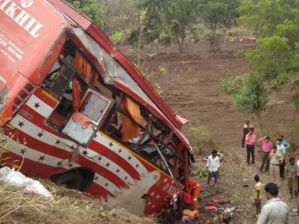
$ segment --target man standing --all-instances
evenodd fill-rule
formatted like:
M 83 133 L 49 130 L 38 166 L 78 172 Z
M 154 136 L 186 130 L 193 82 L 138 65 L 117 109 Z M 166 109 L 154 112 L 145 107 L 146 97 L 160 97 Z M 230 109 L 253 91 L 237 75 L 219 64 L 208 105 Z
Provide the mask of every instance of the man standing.
M 288 142 L 284 140 L 284 136 L 283 135 L 279 135 L 279 139 L 280 137 L 282 139 L 282 143 L 284 146 L 286 150 L 286 151 L 291 147 L 289 143 Z
M 255 162 L 255 157 L 254 153 L 255 149 L 255 144 L 256 136 L 253 132 L 254 130 L 253 128 L 249 128 L 249 132 L 246 136 L 245 138 L 247 154 L 247 162 L 249 165 L 250 161 L 250 155 L 251 153 L 252 160 L 252 164 L 256 163 Z
M 265 171 L 268 172 L 269 172 L 269 163 L 268 156 L 270 151 L 272 150 L 273 146 L 272 142 L 270 142 L 270 137 L 268 136 L 264 136 L 264 137 L 259 139 L 258 141 L 262 146 L 262 150 L 263 152 L 262 157 L 262 161 L 260 169 L 260 172 L 263 173 L 263 171 L 265 163 L 266 163 Z
M 297 182 L 297 176 L 299 169 L 298 171 L 298 166 L 299 165 L 295 164 L 295 159 L 296 158 L 292 157 L 289 159 L 289 163 L 286 167 L 286 173 L 288 177 L 288 186 L 290 193 L 291 197 L 290 200 L 294 199 L 293 198 L 293 192 L 295 197 L 297 200 L 297 187 L 298 189 Z
M 277 149 L 276 145 L 274 145 L 272 150 L 269 154 L 268 159 L 270 162 L 270 171 L 271 181 L 275 183 L 279 186 L 280 183 L 279 178 L 280 175 L 279 170 L 279 159 L 281 156 L 281 155 L 277 153 Z
M 213 150 L 212 153 L 212 155 L 208 156 L 207 165 L 207 170 L 209 170 L 208 183 L 209 186 L 210 184 L 210 180 L 213 176 L 215 179 L 215 186 L 217 183 L 217 179 L 219 176 L 219 170 L 220 164 L 219 157 L 217 155 L 217 150 Z
M 286 152 L 285 147 L 282 143 L 283 140 L 280 138 L 277 139 L 277 145 L 276 143 L 278 155 L 279 154 L 282 156 L 279 159 L 280 163 L 279 164 L 280 174 L 280 178 L 283 179 L 284 179 L 285 163 Z
M 242 144 L 242 148 L 244 148 L 245 144 L 245 138 L 246 136 L 249 132 L 249 128 L 253 128 L 254 127 L 250 124 L 250 120 L 248 118 L 247 120 L 246 118 L 245 123 L 243 127 L 243 133 Z
M 262 209 L 260 215 L 257 216 L 258 220 L 256 224 L 288 224 L 289 222 L 289 207 L 279 198 L 278 197 L 278 187 L 276 184 L 272 183 L 268 183 L 265 187 L 266 196 L 268 200 Z

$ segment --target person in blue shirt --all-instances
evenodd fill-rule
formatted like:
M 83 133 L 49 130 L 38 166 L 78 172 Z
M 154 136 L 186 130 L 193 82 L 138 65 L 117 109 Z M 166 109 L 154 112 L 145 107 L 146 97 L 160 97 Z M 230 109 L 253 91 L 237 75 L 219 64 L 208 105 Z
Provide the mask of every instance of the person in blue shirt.
M 287 151 L 290 147 L 290 144 L 286 141 L 284 140 L 284 136 L 283 135 L 279 135 L 279 139 L 280 138 L 283 140 L 282 143 L 284 146 Z

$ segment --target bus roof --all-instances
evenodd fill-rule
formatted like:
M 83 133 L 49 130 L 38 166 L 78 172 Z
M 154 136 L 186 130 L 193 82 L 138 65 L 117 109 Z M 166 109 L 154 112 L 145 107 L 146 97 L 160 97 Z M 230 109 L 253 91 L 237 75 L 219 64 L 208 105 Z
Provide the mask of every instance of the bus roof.
M 75 22 L 84 30 L 106 50 L 113 58 L 119 62 L 122 66 L 147 95 L 155 104 L 168 119 L 174 124 L 176 128 L 181 129 L 183 125 L 180 120 L 171 110 L 167 105 L 156 92 L 153 88 L 144 77 L 138 70 L 121 52 L 116 49 L 110 41 L 105 34 L 102 33 L 92 21 L 81 14 L 60 0 L 47 0 L 50 2 L 68 16 Z

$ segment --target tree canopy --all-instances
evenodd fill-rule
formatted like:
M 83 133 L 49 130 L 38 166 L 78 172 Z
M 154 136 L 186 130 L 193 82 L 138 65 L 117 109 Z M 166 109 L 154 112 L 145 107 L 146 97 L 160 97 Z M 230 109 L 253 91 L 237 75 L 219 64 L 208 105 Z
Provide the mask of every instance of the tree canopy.
M 236 10 L 241 2 L 238 0 L 212 0 L 214 1 L 206 0 L 199 0 L 199 15 L 208 26 L 210 30 L 210 32 L 208 38 L 211 46 L 212 48 L 214 44 L 217 39 L 216 31 L 219 26 L 230 28 L 232 24 L 236 21 L 238 14 Z
M 91 19 L 100 27 L 102 28 L 103 26 L 103 22 L 102 15 L 103 11 L 102 10 L 102 6 L 95 0 L 65 0 L 68 2 L 72 5 L 78 10 Z

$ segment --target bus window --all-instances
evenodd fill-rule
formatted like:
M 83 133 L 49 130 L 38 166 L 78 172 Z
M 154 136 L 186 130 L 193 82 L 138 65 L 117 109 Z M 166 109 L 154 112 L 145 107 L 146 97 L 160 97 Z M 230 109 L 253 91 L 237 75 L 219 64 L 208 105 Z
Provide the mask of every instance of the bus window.
M 83 99 L 83 102 L 78 112 L 74 112 L 71 117 L 67 122 L 65 126 L 62 131 L 63 134 L 69 137 L 78 143 L 84 146 L 88 146 L 91 141 L 108 114 L 114 103 L 114 100 L 108 98 L 104 96 L 99 93 L 89 89 Z

